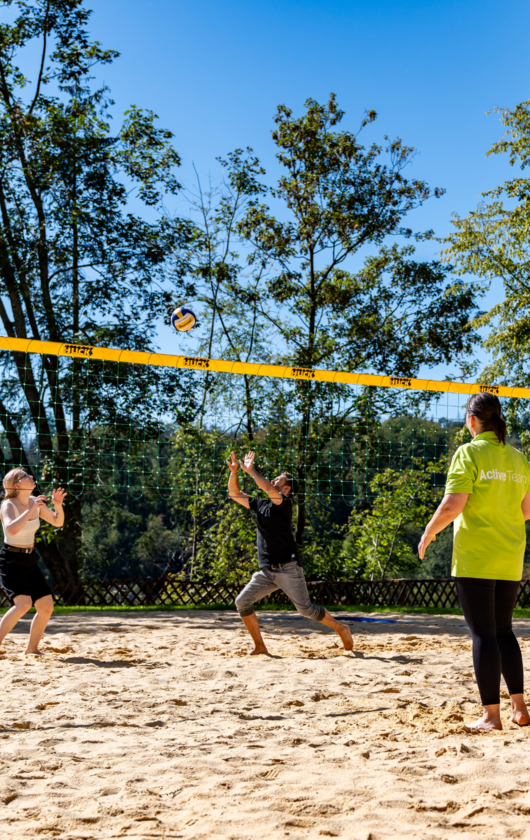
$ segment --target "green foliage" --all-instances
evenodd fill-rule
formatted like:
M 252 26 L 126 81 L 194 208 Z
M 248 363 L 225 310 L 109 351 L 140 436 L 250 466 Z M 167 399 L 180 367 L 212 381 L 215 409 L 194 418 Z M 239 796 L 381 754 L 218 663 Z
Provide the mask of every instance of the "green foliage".
M 426 578 L 447 578 L 451 576 L 453 544 L 453 523 L 438 534 L 435 541 L 430 544 L 427 549 L 424 560 L 421 565 L 421 572 L 420 576 Z
M 437 262 L 417 262 L 413 246 L 386 245 L 387 236 L 399 234 L 406 239 L 414 237 L 411 229 L 403 226 L 406 215 L 441 190 L 431 191 L 424 181 L 405 178 L 404 171 L 414 152 L 398 139 L 365 148 L 353 132 L 336 130 L 344 116 L 333 94 L 325 106 L 309 98 L 304 115 L 295 118 L 288 107 L 278 106 L 273 135 L 283 173 L 269 193 L 276 203 L 281 202 L 286 212 L 280 221 L 259 197 L 251 198 L 238 230 L 251 247 L 249 263 L 265 274 L 256 304 L 266 313 L 278 337 L 284 362 L 298 367 L 375 371 L 403 376 L 413 376 L 420 364 L 436 364 L 469 354 L 476 340 L 468 322 L 475 309 L 475 288 L 451 277 L 450 269 Z M 307 476 L 306 440 L 311 436 L 311 419 L 329 413 L 329 406 L 319 402 L 320 392 L 303 383 L 294 396 L 302 414 L 296 471 L 304 494 Z M 306 526 L 306 509 L 303 503 L 298 507 L 296 539 L 302 545 Z M 358 272 L 347 271 L 348 262 L 369 246 L 373 249 Z M 369 112 L 361 124 L 361 130 L 376 119 L 375 112 Z M 431 231 L 414 236 L 419 241 L 431 238 Z
M 153 576 L 164 577 L 174 565 L 175 557 L 180 543 L 178 531 L 165 528 L 162 515 L 156 516 L 152 515 L 148 521 L 146 530 L 142 532 L 135 545 L 134 554 L 139 566 L 141 576 Z
M 431 463 L 424 469 L 409 469 L 399 472 L 389 469 L 375 476 L 371 483 L 375 499 L 370 511 L 353 514 L 349 528 L 351 536 L 350 545 L 356 556 L 356 577 L 384 578 L 388 575 L 399 578 L 419 564 L 404 536 L 405 527 L 412 525 L 420 526 L 426 524 L 442 494 L 432 486 L 432 477 L 443 470 L 444 462 Z
M 16 0 L 17 18 L 0 26 L 0 320 L 7 336 L 76 344 L 109 345 L 138 350 L 152 350 L 152 322 L 167 315 L 175 295 L 191 288 L 185 280 L 188 250 L 199 237 L 193 224 L 179 219 L 169 220 L 162 211 L 163 196 L 178 194 L 179 186 L 174 173 L 181 160 L 171 144 L 171 132 L 158 127 L 154 113 L 131 107 L 119 129 L 111 134 L 108 89 L 93 85 L 93 68 L 111 63 L 118 54 L 90 40 L 87 30 L 90 12 L 80 0 Z M 43 556 L 57 581 L 69 585 L 78 582 L 82 552 L 81 509 L 72 494 L 79 491 L 80 454 L 95 424 L 133 424 L 135 407 L 153 398 L 152 384 L 158 380 L 160 395 L 174 393 L 187 381 L 169 370 L 132 375 L 123 365 L 118 376 L 103 365 L 89 368 L 80 361 L 60 360 L 56 357 L 33 357 L 30 364 L 22 354 L 1 354 L 0 418 L 5 430 L 10 462 L 30 466 L 31 459 L 22 440 L 29 435 L 34 437 L 43 478 L 71 486 L 69 528 L 43 544 Z M 151 222 L 129 211 L 131 192 L 148 208 Z M 26 56 L 41 52 L 35 78 L 30 80 L 21 68 L 35 63 Z
M 341 536 L 330 534 L 315 533 L 312 527 L 308 527 L 308 537 L 302 553 L 304 571 L 307 580 L 332 580 L 351 579 L 354 575 L 354 564 L 349 561 L 348 553 L 344 549 L 344 533 L 347 525 L 343 525 L 341 529 L 335 528 L 335 531 L 342 532 Z
M 310 98 L 299 118 L 283 105 L 277 109 L 273 137 L 282 174 L 272 186 L 252 149 L 237 149 L 223 160 L 225 181 L 205 191 L 198 177 L 194 222 L 170 216 L 163 204 L 181 193 L 176 171 L 180 162 L 169 131 L 159 126 L 155 113 L 131 105 L 117 129 L 111 131 L 109 90 L 93 85 L 92 68 L 111 63 L 118 55 L 88 37 L 89 12 L 81 0 L 16 0 L 17 20 L 0 26 L 0 318 L 7 336 L 140 350 L 152 350 L 152 323 L 166 317 L 178 299 L 195 299 L 201 315 L 200 353 L 230 360 L 413 375 L 421 365 L 468 359 L 476 339 L 469 322 L 475 311 L 476 287 L 455 279 L 447 265 L 416 259 L 412 242 L 432 239 L 432 232 L 415 234 L 405 225 L 408 213 L 442 192 L 404 175 L 414 151 L 398 140 L 362 146 L 359 133 L 339 128 L 344 116 L 333 95 L 324 106 Z M 75 584 L 80 576 L 165 574 L 243 581 L 255 564 L 255 527 L 250 516 L 226 500 L 226 456 L 231 447 L 257 449 L 266 475 L 288 469 L 301 481 L 295 532 L 311 578 L 340 577 L 413 568 L 406 547 L 424 509 L 415 495 L 408 516 L 402 515 L 407 493 L 396 477 L 401 471 L 420 487 L 414 459 L 437 461 L 451 439 L 451 429 L 425 419 L 424 396 L 296 382 L 111 363 L 1 353 L 0 418 L 4 431 L 1 450 L 8 463 L 40 464 L 43 479 L 69 485 L 68 526 L 61 534 L 43 531 L 39 546 L 58 584 Z M 32 81 L 21 70 L 38 44 L 42 67 Z M 131 192 L 147 212 L 130 212 Z M 377 118 L 371 110 L 360 123 L 364 130 Z M 277 218 L 266 202 L 270 198 L 279 209 Z M 409 242 L 389 245 L 389 235 Z M 343 541 L 352 504 L 352 525 Z
M 530 179 L 522 175 L 530 162 L 530 100 L 518 104 L 514 109 L 495 109 L 507 133 L 489 150 L 488 155 L 507 155 L 509 164 L 520 169 L 520 174 L 497 187 L 482 193 L 483 201 L 464 218 L 454 214 L 453 223 L 455 230 L 446 240 L 445 258 L 455 263 L 460 274 L 470 273 L 480 278 L 503 281 L 505 299 L 475 319 L 474 326 L 492 328 L 483 345 L 493 354 L 493 362 L 484 369 L 480 381 L 516 386 L 529 387 L 530 333 L 530 289 L 528 285 L 528 273 L 530 261 Z
M 402 226 L 406 215 L 441 190 L 431 191 L 424 181 L 403 177 L 414 151 L 398 140 L 362 147 L 357 133 L 336 130 L 344 115 L 332 94 L 326 106 L 308 99 L 305 113 L 297 119 L 286 106 L 278 106 L 273 137 L 278 149 L 277 158 L 284 171 L 269 195 L 286 208 L 286 221 L 279 221 L 258 198 L 252 199 L 238 229 L 252 247 L 251 265 L 274 265 L 279 270 L 269 270 L 260 301 L 273 300 L 289 318 L 276 314 L 272 323 L 287 348 L 288 364 L 348 370 L 371 369 L 410 377 L 420 364 L 435 364 L 471 350 L 475 339 L 467 324 L 474 307 L 473 291 L 461 283 L 450 280 L 448 270 L 438 262 L 415 262 L 412 247 L 386 246 L 385 239 L 390 235 L 413 236 L 411 229 Z M 344 264 L 369 244 L 379 249 L 376 256 L 367 256 L 362 270 L 352 274 Z M 361 122 L 361 129 L 376 119 L 373 111 Z M 429 232 L 415 236 L 421 240 L 433 235 Z
M 256 524 L 254 518 L 249 512 L 230 500 L 218 500 L 210 523 L 203 531 L 196 557 L 194 572 L 196 578 L 206 577 L 213 580 L 225 580 L 230 583 L 245 584 L 257 568 Z
M 114 566 L 122 569 L 121 574 L 125 577 L 136 576 L 131 568 L 131 555 L 134 551 L 136 541 L 141 537 L 143 523 L 141 515 L 119 505 L 112 499 L 90 505 L 85 503 L 83 507 L 83 522 L 81 552 L 81 569 L 87 577 L 104 578 Z

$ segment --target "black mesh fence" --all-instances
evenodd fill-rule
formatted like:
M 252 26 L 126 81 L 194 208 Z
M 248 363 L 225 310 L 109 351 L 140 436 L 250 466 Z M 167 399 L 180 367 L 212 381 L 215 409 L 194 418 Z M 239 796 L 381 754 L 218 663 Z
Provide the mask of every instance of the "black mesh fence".
M 184 581 L 171 577 L 159 578 L 144 578 L 88 581 L 68 590 L 53 587 L 53 596 L 56 605 L 75 606 L 164 606 L 199 607 L 232 606 L 241 586 L 222 582 L 196 582 Z M 328 581 L 308 581 L 308 588 L 311 600 L 325 606 L 361 605 L 375 607 L 420 607 L 453 608 L 458 606 L 455 579 L 443 579 L 358 580 Z M 530 579 L 524 579 L 521 584 L 517 602 L 518 607 L 530 607 Z M 262 604 L 287 605 L 291 603 L 283 591 L 279 590 L 262 600 Z M 8 606 L 7 596 L 0 590 L 0 606 Z

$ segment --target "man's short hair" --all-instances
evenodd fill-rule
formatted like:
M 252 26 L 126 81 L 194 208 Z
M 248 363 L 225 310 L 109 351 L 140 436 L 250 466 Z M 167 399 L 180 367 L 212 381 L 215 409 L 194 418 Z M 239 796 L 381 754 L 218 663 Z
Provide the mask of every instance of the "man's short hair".
M 287 472 L 282 473 L 283 476 L 289 484 L 291 488 L 291 495 L 296 495 L 299 491 L 299 487 L 298 482 L 291 473 Z

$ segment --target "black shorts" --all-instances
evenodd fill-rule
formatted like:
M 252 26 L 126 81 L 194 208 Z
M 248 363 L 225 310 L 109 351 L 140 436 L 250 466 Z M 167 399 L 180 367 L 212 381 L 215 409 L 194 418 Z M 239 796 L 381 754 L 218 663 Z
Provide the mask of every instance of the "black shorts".
M 38 556 L 34 553 L 28 555 L 8 551 L 5 544 L 0 549 L 0 585 L 13 605 L 16 595 L 27 595 L 31 597 L 33 604 L 41 598 L 47 595 L 51 595 L 51 590 L 37 564 L 30 566 L 31 561 L 38 561 Z M 22 562 L 29 565 L 20 565 L 17 561 L 13 562 L 13 558 L 23 558 Z

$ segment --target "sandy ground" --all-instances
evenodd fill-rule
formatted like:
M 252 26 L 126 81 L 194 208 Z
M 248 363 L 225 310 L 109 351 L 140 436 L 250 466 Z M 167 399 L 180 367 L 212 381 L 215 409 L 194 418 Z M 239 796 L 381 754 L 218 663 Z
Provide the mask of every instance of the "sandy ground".
M 386 838 L 530 838 L 530 729 L 520 729 L 507 722 L 508 701 L 504 699 L 504 731 L 471 735 L 463 726 L 479 713 L 468 636 L 461 617 L 391 616 L 397 623 L 351 622 L 355 637 L 355 653 L 343 654 L 333 633 L 292 613 L 261 613 L 271 657 L 246 657 L 249 644 L 235 613 L 192 612 L 135 614 L 81 614 L 53 617 L 44 645 L 49 655 L 43 660 L 21 656 L 29 621 L 22 621 L 7 642 L 0 666 L 3 671 L 0 728 L 0 821 L 2 838 L 231 838 L 340 837 L 349 840 L 382 840 Z M 530 663 L 530 621 L 516 621 L 526 662 Z

